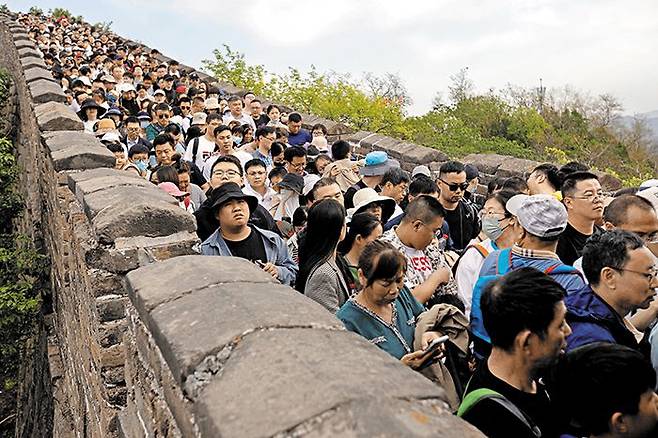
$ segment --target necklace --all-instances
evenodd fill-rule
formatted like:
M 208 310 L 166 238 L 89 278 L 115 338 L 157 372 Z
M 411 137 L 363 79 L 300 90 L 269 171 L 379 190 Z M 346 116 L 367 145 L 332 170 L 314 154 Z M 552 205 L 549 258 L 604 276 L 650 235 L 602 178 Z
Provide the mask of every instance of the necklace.
M 391 329 L 396 337 L 400 342 L 407 353 L 411 353 L 411 349 L 397 327 L 397 310 L 395 304 L 391 302 L 392 310 L 392 314 L 391 323 L 387 322 L 377 314 L 361 304 L 357 301 L 355 296 L 349 299 L 355 306 L 363 312 L 372 317 L 388 328 Z

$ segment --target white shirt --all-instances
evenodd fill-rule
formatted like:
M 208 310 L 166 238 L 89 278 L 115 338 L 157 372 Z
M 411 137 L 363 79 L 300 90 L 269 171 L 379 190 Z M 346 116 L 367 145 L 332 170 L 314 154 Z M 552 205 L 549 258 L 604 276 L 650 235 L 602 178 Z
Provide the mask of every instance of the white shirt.
M 210 156 L 203 164 L 201 168 L 204 177 L 209 181 L 211 176 L 211 170 L 213 165 L 217 160 L 220 155 L 215 154 Z M 247 162 L 254 158 L 252 155 L 246 152 L 242 151 L 234 151 L 231 155 L 235 156 L 240 162 L 241 166 L 243 170 L 246 163 Z
M 256 197 L 258 201 L 265 209 L 269 211 L 273 205 L 274 197 L 278 194 L 270 187 L 266 186 L 266 192 L 264 196 L 257 192 L 247 183 L 243 188 L 243 193 L 249 195 Z
M 198 137 L 198 148 L 196 158 L 194 162 L 200 169 L 202 169 L 205 161 L 211 156 L 214 151 L 216 146 L 214 142 L 207 139 L 204 134 L 204 136 Z M 193 146 L 196 140 L 197 139 L 191 139 L 188 143 L 183 159 L 187 161 L 192 161 L 193 153 Z
M 248 124 L 249 124 L 255 132 L 256 129 L 255 123 L 253 120 L 250 116 L 246 116 L 245 114 L 241 114 L 240 117 L 234 117 L 230 112 L 223 116 L 223 124 L 228 125 L 231 121 L 235 120 L 239 121 L 241 125 Z
M 480 271 L 485 259 L 476 248 L 470 247 L 461 257 L 455 273 L 455 278 L 458 288 L 460 298 L 465 305 L 465 310 L 464 314 L 469 318 L 472 304 L 472 299 L 473 289 L 479 277 Z M 486 239 L 479 244 L 489 253 L 493 252 L 495 249 L 490 239 Z M 472 241 L 468 244 L 474 244 L 478 242 Z

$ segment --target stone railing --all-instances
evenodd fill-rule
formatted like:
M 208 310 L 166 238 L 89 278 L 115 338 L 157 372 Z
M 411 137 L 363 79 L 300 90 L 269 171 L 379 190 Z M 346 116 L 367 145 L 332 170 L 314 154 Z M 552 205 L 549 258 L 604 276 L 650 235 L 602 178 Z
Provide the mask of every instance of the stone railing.
M 45 412 L 37 397 L 23 397 L 29 405 L 19 406 L 19 412 L 30 412 L 18 421 L 22 436 L 188 436 L 192 437 L 321 436 L 424 436 L 465 437 L 482 435 L 447 410 L 443 390 L 358 336 L 344 330 L 338 320 L 313 301 L 273 281 L 258 268 L 241 259 L 192 255 L 196 239 L 194 218 L 178 207 L 176 201 L 143 179 L 112 169 L 114 157 L 94 136 L 85 134 L 79 118 L 66 106 L 64 94 L 47 69 L 25 30 L 12 16 L 0 15 L 0 65 L 13 75 L 16 124 L 15 143 L 21 168 L 20 183 L 27 209 L 19 225 L 51 258 L 52 322 L 48 357 L 55 413 Z M 54 431 L 40 429 L 32 418 L 51 414 Z M 24 394 L 35 390 L 24 386 Z

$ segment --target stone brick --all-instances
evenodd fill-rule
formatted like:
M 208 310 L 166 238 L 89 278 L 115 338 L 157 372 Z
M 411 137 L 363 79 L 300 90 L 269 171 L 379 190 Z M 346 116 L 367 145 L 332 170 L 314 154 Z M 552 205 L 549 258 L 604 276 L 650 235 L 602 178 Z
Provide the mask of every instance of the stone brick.
M 360 399 L 340 405 L 334 409 L 312 418 L 285 432 L 285 436 L 324 437 L 342 436 L 365 437 L 439 437 L 443 438 L 454 437 L 466 438 L 483 436 L 476 428 L 461 420 L 446 409 L 442 403 L 435 400 L 378 399 Z
M 244 259 L 232 257 L 212 257 L 197 255 L 183 256 L 146 266 L 127 274 L 127 289 L 132 301 L 142 314 L 146 314 L 162 303 L 174 300 L 197 289 L 201 289 L 209 285 L 238 283 L 248 279 L 252 283 L 277 284 L 270 275 L 259 269 L 255 269 L 253 264 Z M 167 288 L 154 287 L 154 284 L 166 284 Z
M 31 48 L 36 50 L 36 48 L 35 44 L 31 41 L 21 40 L 22 41 L 17 41 L 16 40 L 15 45 L 17 49 L 27 48 Z
M 213 286 L 184 295 L 172 301 L 163 303 L 151 311 L 149 316 L 142 315 L 151 331 L 174 376 L 181 383 L 204 358 L 217 352 L 236 338 L 248 332 L 263 328 L 312 326 L 343 330 L 343 324 L 318 304 L 287 286 L 264 283 L 248 283 L 248 277 L 240 277 L 244 282 Z M 142 310 L 135 304 L 141 314 Z
M 35 49 L 33 48 L 28 47 L 24 47 L 17 50 L 20 59 L 21 58 L 28 57 L 28 56 L 41 57 L 41 53 Z
M 107 149 L 100 149 L 94 146 L 86 145 L 76 149 L 70 148 L 57 150 L 51 152 L 51 157 L 56 171 L 71 170 L 80 170 L 101 167 L 109 167 L 114 166 L 115 158 L 113 154 Z
M 125 177 L 132 178 L 136 180 L 144 180 L 134 172 L 127 172 L 110 168 L 96 168 L 77 172 L 73 172 L 67 173 L 67 185 L 72 193 L 76 193 L 77 189 L 77 184 L 90 180 L 105 177 L 110 177 L 118 179 L 122 179 Z M 52 138 L 52 135 L 46 134 L 43 138 Z
M 156 261 L 162 261 L 176 256 L 195 254 L 193 247 L 200 242 L 195 232 L 182 232 L 162 237 L 146 237 L 142 236 L 116 239 L 114 247 L 106 248 L 102 245 L 87 252 L 86 261 L 89 266 L 114 273 L 124 273 Z
M 16 41 L 20 41 L 24 40 L 25 41 L 29 41 L 30 39 L 28 34 L 24 32 L 20 31 L 19 32 L 13 33 L 12 34 L 13 40 Z
M 109 295 L 109 296 L 96 297 L 96 305 L 101 322 L 113 321 L 125 317 L 125 302 L 126 298 L 120 295 Z
M 50 81 L 55 82 L 52 74 L 48 70 L 41 67 L 33 67 L 24 71 L 25 80 L 28 84 L 35 81 L 40 80 L 46 80 Z
M 384 400 L 434 399 L 438 402 L 443 396 L 442 389 L 354 333 L 309 329 L 284 329 L 258 332 L 247 335 L 235 347 L 221 369 L 221 374 L 216 375 L 202 391 L 194 407 L 202 436 L 243 437 L 270 436 L 286 431 L 308 420 L 353 401 L 374 400 L 376 404 Z M 398 427 L 405 423 L 394 416 L 387 421 L 391 423 L 402 423 Z M 369 425 L 371 419 L 361 419 Z
M 467 164 L 472 164 L 476 166 L 479 171 L 487 174 L 494 175 L 503 162 L 509 158 L 509 157 L 504 156 L 496 154 L 470 154 L 463 158 L 463 162 Z
M 503 177 L 505 178 L 513 176 L 517 176 L 524 177 L 525 174 L 532 171 L 537 166 L 542 163 L 530 160 L 512 157 L 505 157 L 505 159 L 498 168 L 495 175 L 498 177 Z
M 20 58 L 19 61 L 24 70 L 35 67 L 46 68 L 47 68 L 46 64 L 45 63 L 41 57 L 35 57 L 34 56 L 30 57 Z
M 140 181 L 134 180 L 135 184 L 120 184 L 108 186 L 95 186 L 94 184 L 98 179 L 86 181 L 77 185 L 76 190 L 76 195 L 89 219 L 95 218 L 97 214 L 111 206 L 116 205 L 129 203 L 142 204 L 152 204 L 156 205 L 160 202 L 178 206 L 176 199 L 162 190 L 144 180 Z M 83 191 L 83 185 L 92 186 L 88 192 Z M 129 181 L 133 181 L 130 177 L 125 179 Z M 122 237 L 136 236 L 134 234 Z M 117 181 L 125 181 L 122 178 Z
M 49 102 L 36 106 L 34 110 L 38 125 L 42 132 L 49 131 L 82 131 L 84 127 L 83 123 L 79 118 L 69 107 L 62 103 L 58 102 Z M 49 75 L 51 73 L 45 72 Z
M 142 236 L 153 237 L 164 236 L 185 231 L 192 232 L 196 230 L 196 223 L 194 216 L 181 209 L 178 205 L 157 201 L 157 196 L 142 193 L 138 195 L 134 189 L 129 196 L 108 205 L 93 218 L 92 223 L 100 243 L 112 243 L 118 238 L 123 237 Z M 159 190 L 154 185 L 153 190 Z
M 45 103 L 50 101 L 54 101 L 63 103 L 66 102 L 66 97 L 59 85 L 52 81 L 40 79 L 32 82 L 28 85 L 28 88 L 35 104 Z M 29 59 L 28 57 L 23 59 Z
M 90 169 L 100 167 L 113 167 L 115 162 L 114 155 L 92 135 L 78 131 L 56 131 L 42 135 L 43 142 L 50 153 L 56 171 L 67 170 L 79 170 Z

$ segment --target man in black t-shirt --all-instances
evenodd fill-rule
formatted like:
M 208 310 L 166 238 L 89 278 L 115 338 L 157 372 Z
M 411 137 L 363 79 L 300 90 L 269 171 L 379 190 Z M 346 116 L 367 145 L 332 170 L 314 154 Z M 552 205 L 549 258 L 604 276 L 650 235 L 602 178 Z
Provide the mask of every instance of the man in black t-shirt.
M 601 221 L 604 209 L 601 186 L 596 175 L 589 172 L 574 172 L 566 177 L 562 186 L 563 201 L 568 213 L 568 225 L 558 241 L 557 254 L 563 263 L 571 265 L 582 256 L 582 251 L 586 241 L 591 236 L 602 230 L 595 224 Z
M 205 255 L 232 256 L 243 258 L 253 262 L 282 283 L 290 285 L 294 284 L 298 270 L 288 251 L 287 247 L 282 238 L 272 232 L 261 229 L 248 223 L 251 212 L 257 208 L 258 204 L 257 198 L 243 193 L 239 185 L 233 182 L 227 182 L 216 189 L 212 210 L 219 224 L 219 228 L 201 244 L 201 253 Z
M 465 192 L 469 184 L 466 180 L 466 174 L 464 165 L 456 161 L 450 161 L 441 165 L 439 176 L 437 183 L 440 189 L 440 193 L 439 200 L 445 209 L 446 213 L 445 219 L 448 224 L 453 245 L 456 250 L 463 250 L 469 243 L 474 238 L 480 233 L 480 222 L 477 207 L 470 202 L 464 199 Z
M 563 299 L 567 292 L 548 275 L 532 268 L 522 268 L 511 272 L 491 282 L 484 291 L 481 302 L 484 325 L 491 338 L 492 350 L 488 359 L 482 363 L 469 382 L 458 415 L 478 428 L 490 438 L 506 437 L 525 438 L 549 438 L 559 436 L 562 421 L 558 416 L 539 377 L 563 352 L 566 345 L 566 337 L 572 332 L 565 321 L 566 309 Z

